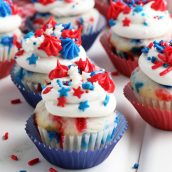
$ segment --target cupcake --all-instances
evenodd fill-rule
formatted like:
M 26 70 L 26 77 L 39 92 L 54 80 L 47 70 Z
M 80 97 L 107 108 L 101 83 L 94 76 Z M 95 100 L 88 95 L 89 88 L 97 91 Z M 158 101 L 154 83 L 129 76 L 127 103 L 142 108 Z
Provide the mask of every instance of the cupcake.
M 8 75 L 11 69 L 14 64 L 14 58 L 15 54 L 17 51 L 17 47 L 19 47 L 20 46 L 19 39 L 21 37 L 21 33 L 19 29 L 21 23 L 21 19 L 19 15 L 16 7 L 11 1 L 5 0 L 1 0 L 0 3 L 0 46 L 0 79 Z
M 134 1 L 112 2 L 108 12 L 109 24 L 111 26 L 110 33 L 103 35 L 101 39 L 102 43 L 110 58 L 117 69 L 126 76 L 130 76 L 132 71 L 138 66 L 138 58 L 141 54 L 141 49 L 147 45 L 155 40 L 167 40 L 167 41 L 171 39 L 172 31 L 171 33 L 172 27 L 172 20 L 170 15 L 166 7 L 166 3 L 164 0 L 150 1 L 140 1 L 142 0 L 133 2 Z
M 81 35 L 80 28 L 77 30 L 72 29 L 70 24 L 57 24 L 52 17 L 42 28 L 38 30 L 34 33 L 30 32 L 24 36 L 24 40 L 22 41 L 22 45 L 16 55 L 16 61 L 17 65 L 16 65 L 11 73 L 12 79 L 14 82 L 24 95 L 25 98 L 27 99 L 26 92 L 29 92 L 28 95 L 32 95 L 30 99 L 31 100 L 27 100 L 30 104 L 35 107 L 37 103 L 41 98 L 40 93 L 42 91 L 42 87 L 46 85 L 50 80 L 48 76 L 49 72 L 56 67 L 58 71 L 60 67 L 56 64 L 58 59 L 62 65 L 70 65 L 77 61 L 81 60 L 85 61 L 88 67 L 90 62 L 87 58 L 86 53 L 84 49 L 81 45 L 81 39 L 80 35 Z M 32 96 L 38 95 L 38 100 Z
M 101 69 L 97 70 L 94 69 L 94 65 L 88 69 L 83 67 L 84 63 L 81 61 L 73 65 L 67 66 L 59 64 L 61 67 L 61 72 L 56 72 L 56 69 L 50 72 L 51 84 L 47 85 L 42 92 L 42 100 L 36 107 L 34 115 L 31 120 L 27 121 L 26 130 L 27 132 L 44 156 L 50 162 L 63 168 L 74 169 L 80 169 L 89 168 L 99 164 L 107 158 L 111 151 L 126 129 L 126 122 L 124 117 L 120 113 L 116 111 L 116 100 L 114 95 L 115 85 L 108 73 Z M 35 131 L 32 130 L 33 126 L 38 129 L 37 132 L 41 136 L 37 138 Z M 45 148 L 41 148 L 43 144 Z
M 158 128 L 168 130 L 172 130 L 172 74 L 171 76 L 172 68 L 172 46 L 171 42 L 159 41 L 154 41 L 142 50 L 142 54 L 139 59 L 139 67 L 135 69 L 131 76 L 130 82 L 125 88 L 124 92 L 126 96 L 131 102 L 135 107 L 144 120 L 148 122 L 151 125 Z
M 78 27 L 82 26 L 82 33 L 83 45 L 85 49 L 89 48 L 105 25 L 105 23 L 104 19 L 94 7 L 96 1 L 92 0 L 84 0 L 60 1 L 56 0 L 50 1 L 37 1 L 33 1 L 36 11 L 35 15 L 27 21 L 27 25 L 30 29 L 34 30 L 39 28 L 50 18 L 48 17 L 54 16 L 57 22 L 60 23 L 66 23 L 71 22 L 73 28 L 78 29 Z

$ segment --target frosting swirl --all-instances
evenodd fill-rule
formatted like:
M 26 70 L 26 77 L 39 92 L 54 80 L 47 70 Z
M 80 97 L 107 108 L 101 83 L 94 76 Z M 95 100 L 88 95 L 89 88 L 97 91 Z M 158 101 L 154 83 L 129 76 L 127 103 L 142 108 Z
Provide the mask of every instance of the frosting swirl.
M 0 23 L 1 25 L 0 30 L 0 34 L 5 33 L 11 32 L 16 30 L 17 29 L 18 29 L 21 24 L 21 19 L 19 15 L 16 13 L 18 12 L 16 7 L 11 1 L 7 0 L 1 0 L 0 3 Z
M 122 37 L 128 38 L 133 39 L 131 38 L 140 39 L 149 39 L 153 38 L 160 37 L 171 31 L 172 27 L 172 20 L 167 10 L 165 1 L 163 0 L 159 0 L 157 1 L 148 1 L 144 3 L 141 2 L 143 1 L 136 1 L 135 4 L 130 4 L 126 2 L 112 2 L 111 5 L 108 16 L 110 20 L 109 20 L 111 27 L 112 32 L 113 32 Z M 136 3 L 139 2 L 141 3 Z
M 168 86 L 172 86 L 172 45 L 170 40 L 170 42 L 158 41 L 154 41 L 154 42 L 149 44 L 147 48 L 146 46 L 142 51 L 143 52 L 140 58 L 139 59 L 139 66 L 142 72 L 144 73 L 150 78 L 157 83 Z
M 72 0 L 68 1 L 64 0 L 50 0 L 52 1 L 33 0 L 34 4 L 35 2 L 35 7 L 38 12 L 43 13 L 49 13 L 53 15 L 58 17 L 67 16 L 73 16 L 78 15 L 84 13 L 93 8 L 95 4 L 94 0 L 83 0 L 85 1 L 77 0 Z
M 78 30 L 73 30 L 69 24 L 57 24 L 54 20 L 54 18 L 52 18 L 44 25 L 43 25 L 42 29 L 36 31 L 35 33 L 31 32 L 26 35 L 23 41 L 21 49 L 19 51 L 16 55 L 16 60 L 18 65 L 25 69 L 29 71 L 48 74 L 50 71 L 56 67 L 56 62 L 59 58 L 61 62 L 61 63 L 65 65 L 70 65 L 81 58 L 84 60 L 87 58 L 85 50 L 82 48 L 81 43 L 81 31 L 80 27 Z
M 101 69 L 95 70 L 95 67 L 92 63 L 92 69 L 88 72 L 84 72 L 81 66 L 76 65 L 68 66 L 68 72 L 66 76 L 66 68 L 62 67 L 65 74 L 63 78 L 61 77 L 57 78 L 50 77 L 53 79 L 50 85 L 47 85 L 46 88 L 42 91 L 42 95 L 43 101 L 48 112 L 56 116 L 69 117 L 75 118 L 82 117 L 82 118 L 89 117 L 101 117 L 111 115 L 113 115 L 116 107 L 116 101 L 114 95 L 115 86 L 113 82 L 108 73 Z M 101 80 L 105 77 L 106 79 Z

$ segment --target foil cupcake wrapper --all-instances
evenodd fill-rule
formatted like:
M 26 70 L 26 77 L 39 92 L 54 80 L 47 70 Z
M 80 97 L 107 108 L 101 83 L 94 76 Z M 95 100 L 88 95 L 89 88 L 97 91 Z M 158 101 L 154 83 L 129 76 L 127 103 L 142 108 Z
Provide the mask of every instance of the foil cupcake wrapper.
M 100 15 L 99 21 L 98 22 L 96 31 L 92 33 L 88 34 L 86 34 L 82 35 L 82 45 L 87 52 L 91 47 L 95 41 L 98 36 L 102 31 L 105 28 L 106 24 L 106 18 L 105 20 L 104 16 Z M 33 28 L 33 22 L 32 24 L 31 18 L 27 18 L 26 25 L 27 30 L 26 32 L 32 31 L 36 30 Z
M 119 122 L 117 128 L 114 133 L 113 141 L 102 148 L 92 151 L 93 150 L 83 151 L 69 151 L 61 149 L 53 148 L 42 143 L 39 133 L 36 126 L 34 122 L 34 117 L 32 116 L 29 118 L 26 124 L 26 129 L 25 127 L 26 132 L 30 138 L 36 146 L 45 159 L 54 165 L 67 169 L 84 169 L 93 167 L 103 162 L 109 155 L 119 140 L 120 140 L 127 128 L 127 122 L 125 118 L 122 114 L 119 113 Z
M 67 135 L 63 137 L 63 150 L 73 151 L 77 151 L 84 150 L 84 151 L 93 150 L 99 149 L 103 147 L 107 144 L 111 142 L 113 138 L 113 133 L 115 132 L 116 128 L 115 126 L 112 126 L 102 131 L 95 133 L 89 133 L 82 135 L 74 135 L 76 136 L 71 135 Z M 43 128 L 39 127 L 38 128 L 39 132 L 41 137 L 41 139 L 45 144 L 50 146 L 54 148 L 60 148 L 61 146 L 59 140 L 58 141 L 56 134 L 54 137 L 50 136 L 49 135 L 48 131 Z
M 32 106 L 34 109 L 38 103 L 38 102 L 42 100 L 41 94 L 40 93 L 36 93 L 32 91 L 25 87 L 19 77 L 16 76 L 15 71 L 15 66 L 14 66 L 11 71 L 11 78 L 13 82 L 19 90 L 20 92 L 23 96 L 28 104 Z
M 104 32 L 101 37 L 100 40 L 101 43 L 105 50 L 108 55 L 108 56 L 115 67 L 119 72 L 128 77 L 130 77 L 132 72 L 133 72 L 133 71 L 138 65 L 138 59 L 136 58 L 134 58 L 135 60 L 126 59 L 122 58 L 116 54 L 113 53 L 111 44 L 109 38 L 110 40 L 110 33 L 108 33 Z
M 128 99 L 138 112 L 143 119 L 144 120 L 152 126 L 159 129 L 172 131 L 172 112 L 167 110 L 162 110 L 158 108 L 157 108 L 142 104 L 136 97 L 133 91 L 130 83 L 129 83 L 125 86 L 124 90 L 124 94 L 127 99 Z
M 0 62 L 0 79 L 1 79 L 9 75 L 12 68 L 15 63 L 15 61 L 13 60 L 9 60 L 11 61 L 6 61 Z

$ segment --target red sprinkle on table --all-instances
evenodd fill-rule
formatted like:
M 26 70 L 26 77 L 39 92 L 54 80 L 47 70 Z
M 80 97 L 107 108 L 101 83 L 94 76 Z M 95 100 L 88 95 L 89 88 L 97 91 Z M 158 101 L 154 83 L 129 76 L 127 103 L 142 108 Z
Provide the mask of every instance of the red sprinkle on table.
M 49 168 L 49 172 L 59 172 L 57 170 L 53 168 Z
M 39 158 L 35 158 L 35 159 L 30 160 L 28 163 L 29 166 L 32 166 L 40 162 Z
M 15 155 L 11 155 L 10 158 L 15 161 L 18 161 L 18 157 Z
M 8 140 L 9 136 L 9 134 L 10 133 L 6 132 L 5 133 L 2 137 L 3 140 Z
M 11 100 L 11 104 L 20 104 L 21 102 L 21 100 L 19 99 L 13 99 L 15 100 Z

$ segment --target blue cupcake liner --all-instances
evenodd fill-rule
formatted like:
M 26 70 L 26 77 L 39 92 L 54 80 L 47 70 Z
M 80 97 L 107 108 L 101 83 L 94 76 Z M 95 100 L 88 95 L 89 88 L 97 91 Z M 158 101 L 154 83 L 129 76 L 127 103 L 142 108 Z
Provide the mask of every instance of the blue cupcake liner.
M 46 160 L 50 162 L 51 164 L 67 169 L 85 169 L 93 167 L 98 165 L 104 161 L 109 155 L 112 151 L 115 146 L 121 138 L 126 130 L 128 126 L 127 122 L 125 118 L 122 114 L 118 112 L 119 118 L 119 122 L 117 127 L 114 131 L 114 138 L 112 142 L 108 144 L 104 147 L 93 151 L 89 150 L 90 151 L 78 151 L 80 152 L 74 151 L 70 151 L 64 150 L 60 148 L 59 149 L 53 148 L 42 143 L 39 133 L 34 120 L 34 116 L 33 115 L 27 120 L 26 127 L 25 129 L 27 134 L 36 146 L 37 148 Z
M 25 87 L 20 78 L 16 75 L 15 70 L 15 66 L 14 66 L 11 71 L 11 78 L 13 82 L 19 90 L 20 92 L 23 96 L 27 103 L 33 107 L 34 109 L 38 103 L 38 102 L 42 100 L 41 94 L 40 93 L 36 93 L 32 91 Z
M 103 30 L 106 26 L 106 20 L 104 16 L 102 15 L 100 15 L 100 18 L 98 23 L 96 32 L 88 34 L 82 35 L 82 45 L 87 52 L 91 47 L 98 36 Z M 26 22 L 26 26 L 25 33 L 30 32 L 28 31 L 33 31 L 35 30 L 33 26 L 32 20 L 34 19 L 34 16 L 30 18 L 27 18 Z

